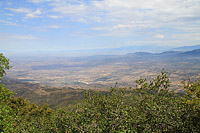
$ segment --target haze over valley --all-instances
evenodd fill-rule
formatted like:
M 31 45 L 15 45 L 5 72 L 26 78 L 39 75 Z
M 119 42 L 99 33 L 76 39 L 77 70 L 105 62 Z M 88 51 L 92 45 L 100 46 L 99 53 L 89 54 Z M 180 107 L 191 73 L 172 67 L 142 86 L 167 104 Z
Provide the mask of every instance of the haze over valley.
M 181 87 L 179 87 L 183 85 L 180 83 L 184 80 L 188 80 L 188 78 L 197 79 L 200 71 L 200 51 L 197 49 L 190 51 L 169 51 L 158 53 L 137 52 L 133 53 L 129 53 L 122 55 L 105 55 L 85 56 L 79 57 L 49 56 L 10 56 L 12 66 L 14 67 L 7 72 L 6 78 L 13 79 L 20 81 L 31 83 L 38 84 L 55 87 L 70 87 L 76 89 L 109 89 L 117 84 L 118 87 L 126 87 L 126 88 L 135 86 L 135 81 L 142 77 L 149 79 L 149 80 L 157 75 L 164 69 L 169 72 L 169 76 L 171 80 L 171 86 L 174 90 L 179 91 L 183 91 Z

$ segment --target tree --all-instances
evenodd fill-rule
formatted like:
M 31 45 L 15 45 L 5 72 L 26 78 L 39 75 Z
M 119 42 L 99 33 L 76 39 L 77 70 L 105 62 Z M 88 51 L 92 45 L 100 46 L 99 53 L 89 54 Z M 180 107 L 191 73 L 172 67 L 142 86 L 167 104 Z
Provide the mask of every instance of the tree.
M 4 75 L 5 73 L 6 75 L 6 70 L 10 69 L 11 67 L 9 64 L 9 59 L 7 59 L 1 52 L 0 55 L 0 81 L 1 79 Z
M 7 107 L 7 103 L 10 99 L 12 95 L 13 96 L 14 93 L 12 92 L 8 89 L 2 84 L 0 84 L 0 132 L 8 130 L 7 129 L 7 127 L 11 127 L 12 126 L 11 123 L 11 119 L 13 119 L 9 116 L 9 112 L 11 111 L 11 109 L 8 105 Z M 0 57 L 0 81 L 4 74 L 6 74 L 6 70 L 7 70 L 12 67 L 9 64 L 9 59 L 7 59 L 1 52 Z

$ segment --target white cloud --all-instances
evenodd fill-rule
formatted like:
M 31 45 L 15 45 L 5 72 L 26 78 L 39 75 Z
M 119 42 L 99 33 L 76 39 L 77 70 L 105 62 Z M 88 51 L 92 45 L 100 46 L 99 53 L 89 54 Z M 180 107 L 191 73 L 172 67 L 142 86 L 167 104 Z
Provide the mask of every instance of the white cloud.
M 18 26 L 18 24 L 16 23 L 4 20 L 0 20 L 0 23 L 4 23 L 5 25 L 14 26 Z
M 35 3 L 39 3 L 53 1 L 51 0 L 27 0 L 30 2 Z
M 136 25 L 132 25 L 128 24 L 129 25 L 122 24 L 118 24 L 115 26 L 113 26 L 113 29 L 130 29 L 134 27 L 136 27 Z
M 37 18 L 42 17 L 40 15 L 42 14 L 40 10 L 41 9 L 37 9 L 37 10 L 33 12 L 28 12 L 30 13 L 26 14 L 26 18 Z
M 28 0 L 31 2 L 36 3 L 49 2 L 48 6 L 49 5 L 52 6 L 51 12 L 55 12 L 60 13 L 64 15 L 69 15 L 86 18 L 86 16 L 88 21 L 92 20 L 95 21 L 94 17 L 95 18 L 101 19 L 105 19 L 110 22 L 111 22 L 111 20 L 119 21 L 121 25 L 122 23 L 120 22 L 126 22 L 138 21 L 145 22 L 151 20 L 154 26 L 155 22 L 159 25 L 164 25 L 164 23 L 186 17 L 200 17 L 199 13 L 200 5 L 200 1 L 198 0 L 157 0 L 152 1 L 150 0 L 104 0 L 100 1 L 94 0 L 89 2 L 85 2 L 82 0 Z M 57 17 L 53 17 L 51 18 L 55 18 Z
M 70 1 L 62 0 L 30 0 L 35 3 L 44 2 L 50 2 L 49 5 L 53 7 L 50 10 L 50 12 L 55 13 L 60 13 L 60 16 L 64 17 L 69 17 L 73 21 L 88 23 L 93 22 L 108 24 L 112 26 L 119 26 L 115 28 L 120 28 L 120 25 L 126 25 L 125 27 L 121 27 L 121 29 L 128 28 L 134 28 L 132 27 L 141 28 L 151 28 L 168 27 L 175 28 L 179 25 L 180 26 L 187 25 L 188 21 L 181 19 L 190 17 L 189 21 L 192 21 L 192 18 L 200 18 L 200 12 L 199 14 L 200 4 L 200 0 L 192 0 L 188 1 L 188 0 L 183 1 L 179 0 L 156 0 L 152 1 L 148 0 L 105 0 L 99 1 L 95 0 L 87 3 L 82 0 L 68 0 Z M 53 15 L 49 18 L 59 18 Z
M 133 31 L 139 30 L 142 32 L 148 32 L 148 29 L 156 29 L 163 28 L 178 29 L 184 32 L 199 32 L 199 28 L 200 24 L 199 22 L 200 18 L 200 0 L 137 0 L 93 0 L 89 1 L 79 0 L 28 0 L 28 1 L 36 4 L 39 9 L 17 8 L 19 9 L 6 8 L 19 13 L 25 13 L 25 18 L 40 18 L 44 14 L 49 18 L 56 19 L 60 18 L 64 20 L 75 22 L 85 23 L 89 25 L 91 30 L 100 32 L 98 34 L 118 36 L 120 35 L 125 36 L 131 36 Z M 160 39 L 167 38 L 167 34 L 160 32 L 155 32 L 150 35 Z M 39 7 L 40 3 L 44 4 L 42 3 L 47 1 L 48 8 Z M 49 29 L 50 28 L 58 28 L 58 25 L 50 25 Z
M 9 16 L 14 16 L 14 14 L 7 13 L 3 14 Z
M 47 17 L 55 19 L 62 18 L 64 18 L 62 16 L 50 15 Z
M 57 29 L 59 28 L 62 28 L 62 26 L 56 25 L 50 25 L 47 27 Z
M 104 30 L 106 28 L 100 27 L 95 27 L 90 30 L 99 31 Z
M 58 12 L 66 15 L 69 14 L 78 16 L 82 15 L 82 14 L 87 12 L 87 5 L 81 3 L 80 5 L 80 3 L 72 4 L 65 1 L 60 0 L 59 2 L 56 2 L 51 5 L 55 7 L 52 9 L 52 12 Z
M 33 40 L 37 39 L 35 36 L 29 35 L 18 34 L 14 34 L 2 33 L 0 31 L 0 40 L 13 40 L 11 41 L 20 40 Z
M 18 9 L 12 8 L 5 8 L 5 9 L 13 11 L 19 13 L 27 13 L 31 12 L 31 9 L 27 8 L 16 8 Z
M 10 35 L 11 38 L 21 40 L 33 40 L 37 38 L 31 35 Z
M 156 34 L 155 37 L 155 38 L 162 39 L 164 38 L 164 35 L 160 34 Z
M 4 9 L 10 10 L 17 13 L 24 13 L 26 18 L 38 18 L 42 16 L 40 16 L 42 13 L 40 9 L 36 9 L 34 12 L 32 9 L 26 8 L 15 8 L 17 9 L 13 8 L 6 8 Z

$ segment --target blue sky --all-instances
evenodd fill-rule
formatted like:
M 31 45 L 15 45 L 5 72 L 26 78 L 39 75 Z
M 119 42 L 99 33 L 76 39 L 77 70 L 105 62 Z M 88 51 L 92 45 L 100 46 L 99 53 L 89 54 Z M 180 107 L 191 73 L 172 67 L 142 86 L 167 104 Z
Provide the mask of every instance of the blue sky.
M 171 46 L 175 47 L 187 45 L 193 45 L 200 44 L 200 0 L 0 0 L 0 43 L 1 51 L 47 51 L 68 50 L 87 49 L 110 48 L 139 45 L 148 45 L 152 44 L 164 46 Z

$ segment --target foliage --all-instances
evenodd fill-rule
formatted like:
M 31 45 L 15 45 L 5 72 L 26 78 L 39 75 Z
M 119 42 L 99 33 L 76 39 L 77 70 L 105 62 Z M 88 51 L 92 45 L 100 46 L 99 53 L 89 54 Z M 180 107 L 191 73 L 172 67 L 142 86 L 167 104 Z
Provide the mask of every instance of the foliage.
M 190 81 L 183 83 L 186 90 L 186 92 L 183 96 L 173 92 L 168 89 L 170 82 L 166 72 L 162 70 L 161 74 L 148 82 L 147 80 L 142 78 L 136 81 L 137 85 L 135 89 L 128 90 L 124 89 L 111 88 L 110 92 L 108 93 L 89 91 L 85 91 L 85 97 L 84 101 L 79 103 L 76 107 L 65 107 L 55 110 L 50 109 L 47 104 L 40 106 L 36 105 L 21 97 L 15 97 L 14 93 L 8 89 L 4 85 L 0 85 L 0 132 L 200 132 L 200 80 L 196 82 Z M 1 67 L 2 71 L 1 70 L 2 75 L 5 74 L 4 69 L 10 68 L 9 67 Z M 3 57 L 6 60 L 1 60 L 0 62 L 7 62 L 8 60 Z
M 188 106 L 187 109 L 188 109 L 187 111 L 191 113 L 187 113 L 186 118 L 187 116 L 190 120 L 187 124 L 192 127 L 197 127 L 199 132 L 200 128 L 200 78 L 199 76 L 199 80 L 196 82 L 190 80 L 186 82 L 183 82 L 184 86 L 184 89 L 185 87 L 187 93 L 186 93 L 184 101 L 187 106 Z
M 0 132 L 4 131 L 11 132 L 21 132 L 38 131 L 43 131 L 46 129 L 50 130 L 48 126 L 50 122 L 51 124 L 50 117 L 53 113 L 53 110 L 48 107 L 49 106 L 45 104 L 42 106 L 38 106 L 34 104 L 32 104 L 28 101 L 27 100 L 22 98 L 23 97 L 15 97 L 12 92 L 5 87 L 1 87 L 0 94 L 1 99 L 0 110 Z
M 13 92 L 12 92 L 5 87 L 4 85 L 0 84 L 0 132 L 4 131 L 5 129 L 6 131 L 9 126 L 11 128 L 12 127 L 12 123 L 11 120 L 13 117 L 9 115 L 9 114 L 11 110 L 11 109 L 8 105 L 7 107 L 7 103 L 11 98 L 11 97 L 13 94 Z
M 124 90 L 117 90 L 113 88 L 112 88 L 109 94 L 104 95 L 100 92 L 96 93 L 86 92 L 85 104 L 81 107 L 77 107 L 77 109 L 73 112 L 71 112 L 68 116 L 66 112 L 62 109 L 57 118 L 56 123 L 59 123 L 58 127 L 62 127 L 61 132 L 67 131 L 78 132 L 111 132 L 125 130 L 129 128 L 128 115 L 129 107 L 124 104 L 123 99 L 125 96 Z M 64 118 L 62 117 L 64 112 Z
M 93 93 L 87 92 L 86 95 L 85 104 L 81 107 L 77 107 L 76 111 L 72 112 L 66 112 L 66 109 L 62 109 L 58 112 L 56 119 L 57 126 L 60 132 L 72 131 L 73 132 L 139 132 L 199 132 L 200 129 L 199 124 L 200 119 L 199 110 L 200 112 L 199 103 L 200 101 L 197 101 L 193 104 L 186 102 L 192 98 L 186 96 L 190 94 L 188 94 L 184 97 L 182 97 L 168 89 L 169 85 L 169 80 L 167 76 L 167 72 L 161 72 L 161 74 L 154 79 L 148 82 L 146 79 L 141 79 L 137 81 L 138 85 L 131 93 L 125 93 L 125 89 L 116 89 L 112 88 L 109 94 L 105 95 L 101 93 Z M 194 105 L 198 106 L 194 111 Z M 193 86 L 197 86 L 197 83 L 194 83 Z
M 1 52 L 0 54 L 0 81 L 1 79 L 2 78 L 5 73 L 6 75 L 6 70 L 7 70 L 12 67 L 9 65 L 9 59 L 7 59 Z
M 0 84 L 0 132 L 2 132 L 4 128 L 6 131 L 6 127 L 11 127 L 12 125 L 10 119 L 11 119 L 10 117 L 12 116 L 9 116 L 9 111 L 10 113 L 11 109 L 6 103 L 10 100 L 11 96 L 13 96 L 14 93 L 12 92 L 8 89 L 2 84 Z M 1 79 L 6 72 L 5 71 L 5 70 L 10 68 L 9 64 L 9 60 L 4 56 L 2 55 L 4 54 L 0 54 L 0 82 L 1 80 Z

